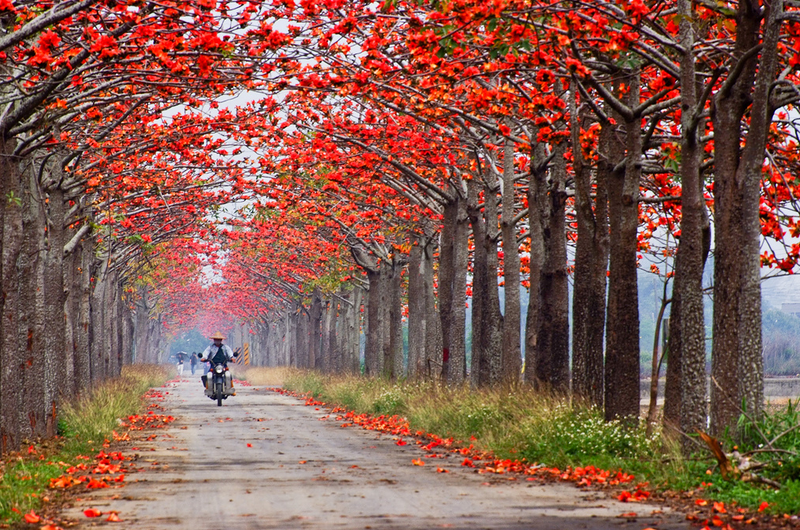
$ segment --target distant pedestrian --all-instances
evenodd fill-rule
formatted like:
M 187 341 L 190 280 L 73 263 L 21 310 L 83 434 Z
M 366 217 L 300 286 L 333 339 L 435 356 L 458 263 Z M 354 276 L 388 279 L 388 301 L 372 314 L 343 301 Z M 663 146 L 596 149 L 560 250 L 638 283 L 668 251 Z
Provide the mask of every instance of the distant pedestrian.
M 192 376 L 193 375 L 195 374 L 196 367 L 199 361 L 198 360 L 197 352 L 192 352 L 190 359 L 190 364 Z
M 183 351 L 180 351 L 176 353 L 176 355 L 178 375 L 182 377 L 184 366 L 184 361 L 186 360 L 187 354 L 187 353 Z

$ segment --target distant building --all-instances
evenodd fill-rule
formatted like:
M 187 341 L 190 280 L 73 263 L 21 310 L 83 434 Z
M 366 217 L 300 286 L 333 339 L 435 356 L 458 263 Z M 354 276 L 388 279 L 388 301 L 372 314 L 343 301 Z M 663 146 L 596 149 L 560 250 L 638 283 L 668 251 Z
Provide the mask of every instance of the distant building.
M 781 306 L 781 310 L 786 313 L 788 313 L 798 317 L 800 317 L 800 303 L 783 303 Z

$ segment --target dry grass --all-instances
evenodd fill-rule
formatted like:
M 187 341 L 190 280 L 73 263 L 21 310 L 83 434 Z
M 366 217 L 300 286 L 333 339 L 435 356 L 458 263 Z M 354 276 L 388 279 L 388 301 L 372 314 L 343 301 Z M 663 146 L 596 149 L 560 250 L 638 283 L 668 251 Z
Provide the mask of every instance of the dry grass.
M 172 367 L 161 365 L 136 365 L 123 367 L 121 376 L 98 384 L 78 398 L 63 404 L 59 419 L 59 432 L 62 436 L 55 440 L 31 445 L 33 451 L 7 455 L 5 465 L 0 467 L 0 528 L 32 528 L 33 525 L 19 522 L 23 514 L 31 510 L 39 511 L 42 506 L 41 498 L 55 494 L 48 487 L 50 479 L 57 477 L 64 473 L 61 462 L 78 463 L 78 458 L 92 458 L 102 446 L 105 438 L 111 438 L 112 431 L 119 428 L 119 420 L 131 414 L 140 413 L 145 409 L 142 397 L 149 388 L 162 385 L 172 373 Z
M 143 404 L 142 397 L 149 388 L 162 385 L 171 376 L 171 368 L 164 365 L 154 365 L 137 364 L 123 367 L 120 376 L 98 384 L 89 392 L 63 406 L 59 428 L 62 434 L 86 440 L 101 440 L 118 426 L 118 420 L 139 411 Z
M 259 386 L 279 387 L 283 386 L 285 381 L 290 377 L 295 370 L 289 367 L 261 367 L 239 366 L 237 365 L 232 368 L 234 377 L 245 380 L 252 385 Z
M 351 410 L 379 415 L 402 415 L 408 419 L 412 429 L 436 433 L 505 457 L 525 457 L 531 460 L 560 466 L 580 464 L 589 456 L 597 462 L 617 466 L 621 458 L 633 458 L 651 453 L 658 437 L 646 438 L 643 429 L 628 429 L 615 422 L 605 423 L 600 411 L 568 399 L 539 392 L 525 386 L 502 386 L 490 389 L 473 389 L 468 386 L 448 386 L 433 382 L 391 382 L 387 380 L 296 371 L 287 379 L 285 387 L 305 393 L 309 392 L 326 402 L 343 406 Z

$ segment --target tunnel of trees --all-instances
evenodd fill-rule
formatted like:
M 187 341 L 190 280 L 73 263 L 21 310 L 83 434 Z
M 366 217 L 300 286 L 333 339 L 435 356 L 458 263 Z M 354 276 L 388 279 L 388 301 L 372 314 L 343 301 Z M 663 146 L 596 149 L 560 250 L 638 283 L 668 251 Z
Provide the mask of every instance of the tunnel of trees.
M 736 3 L 671 0 L 379 2 L 282 0 L 110 0 L 0 1 L 0 126 L 2 183 L 0 265 L 0 438 L 4 452 L 29 439 L 55 435 L 60 404 L 119 372 L 123 364 L 164 362 L 171 338 L 197 326 L 205 333 L 221 330 L 251 344 L 251 364 L 294 366 L 393 378 L 440 378 L 448 384 L 530 384 L 546 392 L 571 393 L 598 405 L 609 419 L 638 417 L 640 361 L 637 271 L 646 266 L 668 283 L 670 309 L 665 424 L 687 433 L 710 424 L 714 434 L 735 426 L 742 409 L 758 417 L 764 402 L 760 281 L 765 272 L 792 273 L 798 262 L 798 129 L 794 105 L 799 98 L 800 11 L 781 0 Z M 706 393 L 705 296 L 713 297 L 710 397 Z M 467 357 L 466 301 L 471 308 L 471 356 Z M 703 270 L 713 262 L 713 287 L 703 286 Z

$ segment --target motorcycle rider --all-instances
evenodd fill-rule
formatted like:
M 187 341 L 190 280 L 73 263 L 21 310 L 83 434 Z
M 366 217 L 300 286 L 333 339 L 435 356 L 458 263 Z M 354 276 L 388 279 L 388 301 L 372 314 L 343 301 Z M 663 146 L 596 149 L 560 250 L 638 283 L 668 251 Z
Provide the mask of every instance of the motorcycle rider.
M 219 331 L 208 337 L 214 341 L 204 351 L 199 354 L 201 362 L 209 361 L 216 364 L 222 363 L 225 364 L 229 361 L 233 360 L 234 354 L 231 348 L 227 345 L 221 344 L 225 337 Z M 204 388 L 207 388 L 207 373 L 201 377 Z M 233 385 L 231 381 L 231 389 L 233 389 Z

